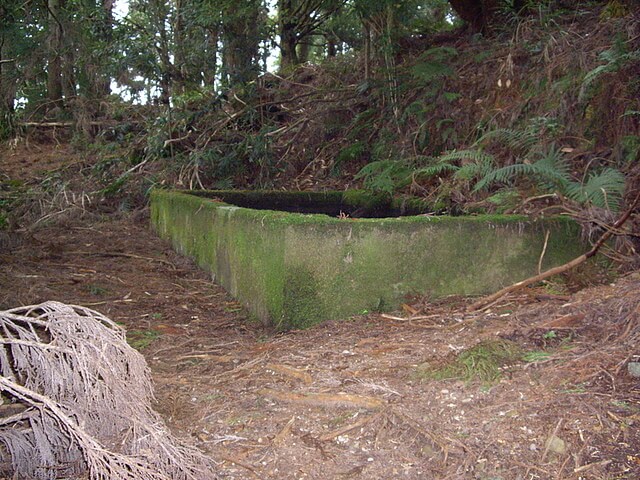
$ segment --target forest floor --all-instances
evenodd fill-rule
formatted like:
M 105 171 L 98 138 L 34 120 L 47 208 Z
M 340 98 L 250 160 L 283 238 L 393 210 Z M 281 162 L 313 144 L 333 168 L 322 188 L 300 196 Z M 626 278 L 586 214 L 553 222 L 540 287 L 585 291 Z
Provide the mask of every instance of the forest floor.
M 0 244 L 0 309 L 54 300 L 91 307 L 127 327 L 129 342 L 142 351 L 150 367 L 156 387 L 157 408 L 175 433 L 209 453 L 217 463 L 219 477 L 229 479 L 531 479 L 640 479 L 640 384 L 627 371 L 627 362 L 640 360 L 640 272 L 620 277 L 613 283 L 562 294 L 538 287 L 506 298 L 485 312 L 466 313 L 471 299 L 409 299 L 404 311 L 385 316 L 373 313 L 284 334 L 273 334 L 249 319 L 246 311 L 189 260 L 178 255 L 152 232 L 144 212 L 128 215 L 57 216 L 32 228 L 8 235 Z M 433 373 L 457 358 L 471 360 L 470 372 L 487 368 L 478 345 L 517 345 L 518 353 L 499 365 L 498 379 L 433 379 Z M 14 177 L 21 168 L 4 155 L 0 173 Z

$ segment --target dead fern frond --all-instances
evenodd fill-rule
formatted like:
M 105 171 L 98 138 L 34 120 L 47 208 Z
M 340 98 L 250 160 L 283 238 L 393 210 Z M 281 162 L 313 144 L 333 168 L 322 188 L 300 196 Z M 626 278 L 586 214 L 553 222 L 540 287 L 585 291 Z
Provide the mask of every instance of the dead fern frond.
M 52 302 L 0 312 L 0 392 L 14 403 L 24 408 L 18 413 L 0 420 L 0 444 L 6 447 L 0 453 L 0 460 L 12 465 L 14 478 L 34 478 L 46 480 L 87 474 L 90 479 L 102 480 L 131 479 L 154 480 L 215 478 L 210 469 L 211 461 L 198 451 L 181 443 L 171 435 L 161 418 L 151 407 L 153 395 L 149 371 L 144 358 L 126 343 L 124 330 L 100 313 L 81 307 Z

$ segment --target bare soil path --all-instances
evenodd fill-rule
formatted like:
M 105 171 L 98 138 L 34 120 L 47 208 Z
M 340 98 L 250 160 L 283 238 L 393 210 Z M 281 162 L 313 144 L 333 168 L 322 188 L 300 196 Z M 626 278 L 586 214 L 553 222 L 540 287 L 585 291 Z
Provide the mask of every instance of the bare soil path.
M 150 231 L 145 218 L 101 221 L 66 220 L 15 238 L 0 254 L 0 309 L 52 300 L 89 306 L 126 325 L 131 343 L 143 351 L 154 375 L 159 410 L 177 434 L 188 438 L 218 461 L 220 478 L 241 479 L 355 479 L 587 479 L 640 478 L 640 383 L 626 372 L 626 362 L 639 352 L 640 277 L 636 274 L 622 279 L 615 285 L 586 290 L 571 297 L 532 293 L 507 299 L 492 312 L 470 315 L 463 313 L 465 300 L 412 304 L 419 320 L 394 320 L 375 314 L 325 324 L 309 330 L 273 335 L 246 317 L 246 311 L 188 260 L 180 257 Z M 494 382 L 451 380 L 425 380 L 423 375 L 479 342 L 498 338 L 515 341 L 528 354 L 502 369 L 502 377 Z

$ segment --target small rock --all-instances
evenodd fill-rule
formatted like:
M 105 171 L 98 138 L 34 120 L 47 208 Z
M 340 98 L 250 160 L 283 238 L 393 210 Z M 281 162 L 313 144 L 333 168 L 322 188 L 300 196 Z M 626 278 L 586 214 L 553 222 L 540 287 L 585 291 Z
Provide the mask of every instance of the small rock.
M 558 437 L 553 434 L 549 439 L 547 443 L 548 450 L 551 452 L 556 453 L 561 455 L 566 453 L 566 445 L 565 441 Z
M 640 362 L 629 362 L 628 365 L 628 374 L 635 378 L 640 378 Z

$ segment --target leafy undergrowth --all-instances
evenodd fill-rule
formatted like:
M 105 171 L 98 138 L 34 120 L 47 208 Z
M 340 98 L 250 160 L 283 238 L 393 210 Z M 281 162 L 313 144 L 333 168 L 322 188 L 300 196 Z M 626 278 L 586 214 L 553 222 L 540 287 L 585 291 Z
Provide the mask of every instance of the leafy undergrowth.
M 526 16 L 488 38 L 461 32 L 419 39 L 401 53 L 392 72 L 377 64 L 366 81 L 357 66 L 359 59 L 347 53 L 317 65 L 306 64 L 284 76 L 266 74 L 253 84 L 218 97 L 204 91 L 188 101 L 178 98 L 171 108 L 112 104 L 106 111 L 115 114 L 94 137 L 26 129 L 0 151 L 4 158 L 12 158 L 0 173 L 0 222 L 18 227 L 62 215 L 128 213 L 145 205 L 152 188 L 261 188 L 319 190 L 363 187 L 385 195 L 410 194 L 427 199 L 435 211 L 543 214 L 568 213 L 584 223 L 586 236 L 593 238 L 631 202 L 638 189 L 640 146 L 640 56 L 639 13 L 633 9 L 614 16 L 600 6 L 588 5 L 569 11 L 542 8 L 534 15 Z M 631 267 L 637 264 L 637 241 L 620 237 L 615 258 Z M 36 181 L 31 175 L 24 184 L 23 172 L 44 170 Z M 48 162 L 57 153 L 68 158 L 66 162 Z M 634 217 L 626 228 L 632 233 L 639 231 Z

